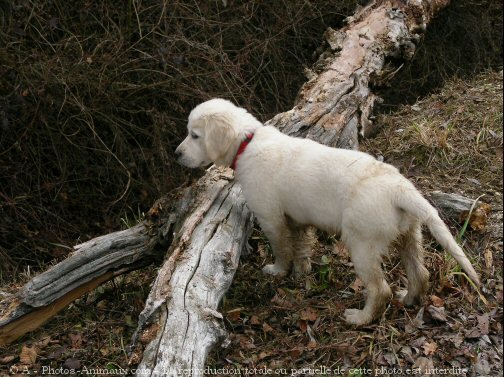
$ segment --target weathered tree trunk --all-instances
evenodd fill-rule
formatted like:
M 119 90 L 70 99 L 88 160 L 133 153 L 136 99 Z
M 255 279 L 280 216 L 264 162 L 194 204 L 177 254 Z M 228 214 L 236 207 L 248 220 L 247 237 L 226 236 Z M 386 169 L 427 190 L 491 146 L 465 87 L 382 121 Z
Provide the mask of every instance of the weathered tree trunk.
M 194 203 L 192 214 L 187 217 L 181 231 L 169 250 L 169 257 L 160 270 L 152 288 L 144 310 L 140 316 L 138 329 L 132 341 L 133 359 L 135 363 L 142 359 L 138 369 L 146 371 L 152 368 L 154 375 L 182 375 L 180 369 L 203 368 L 207 352 L 225 333 L 222 326 L 222 315 L 216 310 L 224 293 L 228 290 L 238 265 L 241 252 L 245 245 L 252 227 L 252 216 L 245 204 L 240 188 L 232 179 L 232 173 L 229 169 L 221 170 L 213 167 L 198 184 L 201 191 Z
M 192 199 L 193 189 L 186 189 L 177 191 L 157 201 L 150 211 L 145 221 L 129 229 L 98 237 L 74 247 L 74 252 L 63 261 L 29 281 L 17 294 L 4 299 L 0 304 L 0 345 L 8 344 L 22 335 L 39 327 L 74 300 L 114 277 L 145 266 L 161 259 L 164 252 L 171 241 L 174 229 L 180 228 L 176 220 L 183 218 Z
M 251 216 L 230 171 L 213 168 L 192 188 L 184 191 L 183 198 L 174 201 L 176 210 L 166 211 L 166 200 L 152 209 L 148 221 L 123 233 L 103 236 L 82 245 L 77 253 L 27 284 L 20 295 L 13 300 L 0 319 L 0 343 L 11 341 L 22 333 L 15 327 L 26 326 L 26 322 L 20 322 L 26 315 L 51 306 L 66 296 L 61 306 L 100 283 L 149 261 L 150 257 L 172 240 L 164 263 L 153 285 L 131 346 L 133 364 L 139 363 L 140 374 L 177 376 L 186 371 L 195 376 L 202 375 L 207 353 L 225 333 L 218 308 L 222 295 L 229 287 L 237 267 L 239 258 L 252 226 Z M 324 53 L 309 73 L 310 79 L 302 88 L 293 109 L 276 116 L 266 124 L 276 126 L 288 135 L 310 138 L 331 146 L 356 149 L 358 145 L 358 134 L 366 136 L 374 132 L 371 114 L 377 98 L 370 90 L 370 83 L 386 82 L 401 67 L 401 62 L 410 59 L 426 26 L 437 11 L 448 4 L 448 0 L 377 0 L 359 11 L 341 31 L 328 30 L 325 36 L 330 48 Z M 135 241 L 118 244 L 110 241 L 114 239 L 127 239 L 135 233 Z M 39 299 L 35 298 L 44 286 L 50 290 Z M 130 259 L 123 259 L 116 251 L 122 251 Z M 84 259 L 72 259 L 82 252 Z
M 196 209 L 194 219 L 189 218 L 183 228 L 187 230 L 179 241 L 173 243 L 171 256 L 161 269 L 152 289 L 131 346 L 134 351 L 132 362 L 140 360 L 138 375 L 158 376 L 203 375 L 207 353 L 225 333 L 220 314 L 217 310 L 220 299 L 231 283 L 241 251 L 251 227 L 250 216 L 237 187 L 231 180 L 227 183 L 219 180 L 222 190 L 209 209 L 202 210 Z M 328 145 L 346 148 L 358 148 L 358 132 L 365 136 L 373 132 L 370 116 L 377 97 L 370 91 L 369 82 L 391 77 L 390 72 L 399 69 L 391 63 L 410 59 L 429 19 L 449 1 L 418 1 L 376 1 L 356 14 L 345 28 L 338 32 L 330 30 L 325 35 L 332 51 L 326 52 L 316 65 L 316 72 L 310 72 L 311 78 L 302 88 L 295 107 L 291 110 L 276 116 L 266 124 L 275 126 L 291 136 L 307 137 Z M 206 179 L 213 185 L 217 184 L 211 177 L 211 171 Z M 175 263 L 176 258 L 183 253 L 183 259 Z

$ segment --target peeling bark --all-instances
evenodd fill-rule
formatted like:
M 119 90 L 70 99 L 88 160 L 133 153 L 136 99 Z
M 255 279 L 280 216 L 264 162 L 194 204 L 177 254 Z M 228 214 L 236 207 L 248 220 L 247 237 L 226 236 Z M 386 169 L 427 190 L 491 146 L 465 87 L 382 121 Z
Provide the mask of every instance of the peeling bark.
M 370 85 L 376 85 L 391 80 L 405 62 L 411 59 L 424 32 L 427 24 L 440 9 L 447 5 L 448 1 L 431 1 L 376 1 L 361 10 L 354 16 L 349 18 L 347 26 L 338 31 L 329 28 L 324 35 L 329 48 L 321 56 L 310 72 L 308 82 L 304 84 L 298 96 L 297 105 L 293 109 L 274 118 L 271 124 L 289 134 L 293 132 L 298 136 L 310 138 L 330 146 L 345 148 L 356 149 L 358 144 L 358 133 L 365 137 L 375 134 L 377 129 L 373 122 L 372 114 L 375 103 L 379 103 L 381 99 L 371 92 Z
M 138 341 L 148 344 L 143 351 L 143 358 L 137 369 L 145 371 L 152 369 L 147 375 L 182 375 L 181 369 L 203 368 L 207 352 L 226 334 L 221 324 L 223 317 L 217 310 L 218 305 L 231 283 L 239 262 L 240 254 L 247 240 L 252 227 L 252 216 L 247 208 L 239 186 L 231 180 L 232 176 L 229 169 L 221 170 L 213 167 L 198 185 L 208 190 L 202 190 L 196 200 L 199 204 L 185 222 L 179 239 L 171 245 L 168 259 L 160 270 L 140 318 L 138 330 L 133 339 L 133 346 Z M 134 360 L 143 350 L 139 344 L 135 349 Z

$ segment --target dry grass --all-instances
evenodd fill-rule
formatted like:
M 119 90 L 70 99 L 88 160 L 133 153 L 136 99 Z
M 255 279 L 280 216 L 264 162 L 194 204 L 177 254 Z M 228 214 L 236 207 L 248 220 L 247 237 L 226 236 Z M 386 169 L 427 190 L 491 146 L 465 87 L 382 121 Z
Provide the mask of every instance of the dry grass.
M 475 198 L 485 193 L 484 200 L 500 202 L 502 198 L 502 108 L 503 104 L 502 89 L 502 71 L 481 74 L 469 81 L 454 79 L 436 94 L 420 100 L 414 106 L 404 106 L 392 114 L 379 116 L 378 121 L 384 128 L 380 136 L 373 140 L 365 141 L 361 146 L 370 153 L 383 156 L 387 162 L 401 167 L 403 173 L 411 179 L 425 192 L 436 190 L 456 193 Z

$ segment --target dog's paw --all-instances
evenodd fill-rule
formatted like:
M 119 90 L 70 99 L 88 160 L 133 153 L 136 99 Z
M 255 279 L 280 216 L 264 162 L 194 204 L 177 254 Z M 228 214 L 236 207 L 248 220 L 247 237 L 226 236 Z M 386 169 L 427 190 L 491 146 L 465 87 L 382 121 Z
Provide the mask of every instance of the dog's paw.
M 277 264 L 269 264 L 264 267 L 263 267 L 262 271 L 267 274 L 269 274 L 275 276 L 286 276 L 288 271 L 283 267 Z
M 410 308 L 420 304 L 421 302 L 421 298 L 417 295 L 413 295 L 409 293 L 411 292 L 404 290 L 400 290 L 397 294 L 399 300 L 405 307 Z
M 363 310 L 355 309 L 346 309 L 344 313 L 345 319 L 345 321 L 349 324 L 357 326 L 363 326 L 368 324 L 372 322 L 373 318 L 369 315 Z
M 295 278 L 299 278 L 310 273 L 311 271 L 311 262 L 310 258 L 304 258 L 300 260 L 294 260 L 293 267 L 293 275 Z

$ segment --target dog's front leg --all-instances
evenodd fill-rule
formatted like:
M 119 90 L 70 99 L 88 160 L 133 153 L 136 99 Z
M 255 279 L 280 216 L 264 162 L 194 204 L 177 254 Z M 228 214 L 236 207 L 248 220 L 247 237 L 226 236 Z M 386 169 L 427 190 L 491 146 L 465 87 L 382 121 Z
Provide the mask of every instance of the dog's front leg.
M 269 241 L 272 249 L 275 260 L 275 263 L 266 265 L 262 270 L 265 273 L 273 275 L 282 276 L 287 275 L 287 274 L 291 268 L 293 256 L 292 240 L 289 236 L 289 230 L 284 218 L 277 219 L 271 218 L 261 218 L 257 217 L 262 229 Z

